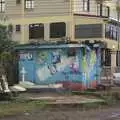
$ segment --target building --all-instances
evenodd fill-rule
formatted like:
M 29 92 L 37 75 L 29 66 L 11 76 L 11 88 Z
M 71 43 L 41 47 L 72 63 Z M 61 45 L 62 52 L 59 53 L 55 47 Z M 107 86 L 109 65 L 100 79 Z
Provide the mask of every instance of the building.
M 80 41 L 86 39 L 93 40 L 94 37 L 97 40 L 101 40 L 102 37 L 104 42 L 105 33 L 104 30 L 104 19 L 105 21 L 109 17 L 110 11 L 109 7 L 104 5 L 97 4 L 95 0 L 89 1 L 91 0 L 54 0 L 50 1 L 38 0 L 22 0 L 24 1 L 18 0 L 9 0 L 11 1 L 5 0 L 1 0 L 1 10 L 0 17 L 1 23 L 8 24 L 12 24 L 13 26 L 13 40 L 20 42 L 21 44 L 38 41 L 44 40 L 49 41 L 54 40 L 58 40 L 67 38 L 73 41 L 77 41 L 76 40 Z M 90 31 L 90 29 L 92 29 L 95 31 Z M 89 33 L 88 35 L 85 33 Z M 62 32 L 59 31 L 61 30 Z
M 14 41 L 18 41 L 20 44 L 37 43 L 48 42 L 65 41 L 65 40 L 73 42 L 83 43 L 89 45 L 101 42 L 103 43 L 104 47 L 101 52 L 102 52 L 101 57 L 102 55 L 102 62 L 100 62 L 104 65 L 116 67 L 116 54 L 111 54 L 111 50 L 117 50 L 118 48 L 117 36 L 118 32 L 116 26 L 114 30 L 112 22 L 108 22 L 111 14 L 110 11 L 110 6 L 103 4 L 97 3 L 96 0 L 51 0 L 53 1 L 47 0 L 1 0 L 0 5 L 0 19 L 2 24 L 11 24 L 12 26 L 11 30 L 12 32 L 12 37 Z

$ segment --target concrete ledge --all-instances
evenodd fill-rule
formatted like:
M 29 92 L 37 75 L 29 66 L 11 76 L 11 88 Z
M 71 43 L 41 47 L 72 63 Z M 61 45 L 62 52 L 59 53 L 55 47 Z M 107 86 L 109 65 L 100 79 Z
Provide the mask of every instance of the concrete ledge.
M 49 105 L 53 104 L 54 105 L 61 104 L 65 105 L 64 104 L 68 105 L 69 104 L 78 104 L 93 103 L 104 103 L 106 102 L 102 99 L 99 99 L 95 97 L 90 97 L 86 96 L 82 95 L 84 96 L 80 95 L 82 96 L 66 96 L 52 97 L 51 96 L 45 97 L 27 97 L 27 99 L 32 100 L 36 101 L 34 100 L 45 101 L 47 105 L 48 104 L 51 104 Z

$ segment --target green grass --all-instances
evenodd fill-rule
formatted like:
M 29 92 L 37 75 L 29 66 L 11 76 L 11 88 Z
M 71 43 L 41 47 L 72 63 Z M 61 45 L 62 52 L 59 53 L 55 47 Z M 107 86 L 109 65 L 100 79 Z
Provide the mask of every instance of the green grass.
M 2 103 L 0 103 L 0 117 L 9 116 L 20 114 L 22 113 L 31 111 L 37 108 L 41 108 L 45 107 L 46 103 L 45 101 L 22 101 L 24 100 L 20 101 L 21 100 L 17 101 L 13 101 Z

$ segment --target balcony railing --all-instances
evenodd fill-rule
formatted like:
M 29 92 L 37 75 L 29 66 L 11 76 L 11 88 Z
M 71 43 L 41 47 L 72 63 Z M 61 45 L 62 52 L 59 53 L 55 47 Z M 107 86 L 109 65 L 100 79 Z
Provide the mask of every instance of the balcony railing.
M 87 16 L 92 16 L 103 17 L 107 17 L 108 18 L 110 14 L 110 8 L 108 6 L 96 3 L 96 1 L 92 0 L 93 1 L 90 0 L 86 5 L 83 1 L 79 0 L 74 0 L 74 4 L 73 2 L 74 6 L 73 4 L 74 8 L 73 10 L 74 14 L 75 14 Z

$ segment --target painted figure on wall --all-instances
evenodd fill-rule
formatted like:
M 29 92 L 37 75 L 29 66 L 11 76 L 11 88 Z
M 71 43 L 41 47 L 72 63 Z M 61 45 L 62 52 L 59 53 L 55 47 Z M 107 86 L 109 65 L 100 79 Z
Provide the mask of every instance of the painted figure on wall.
M 86 87 L 90 88 L 88 87 L 92 87 L 93 81 L 95 85 L 96 78 L 97 80 L 96 75 L 96 71 L 97 73 L 96 68 L 98 67 L 97 63 L 98 65 L 99 58 L 97 58 L 97 55 L 96 50 L 87 46 L 86 48 L 82 48 L 82 67 L 83 77 L 83 81 L 86 86 Z
M 40 64 L 44 64 L 46 61 L 48 55 L 47 51 L 37 51 L 37 63 Z
M 51 52 L 52 60 L 52 64 L 56 64 L 61 62 L 60 51 L 58 50 Z
M 50 65 L 48 65 L 48 68 L 52 76 L 53 75 L 57 72 L 57 70 L 56 65 L 54 64 Z

